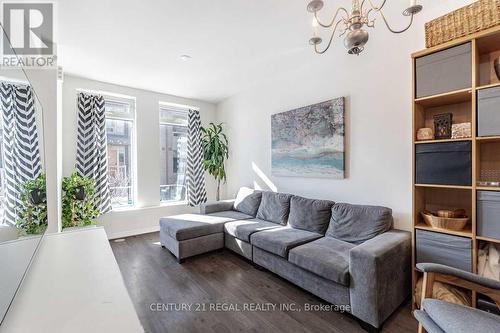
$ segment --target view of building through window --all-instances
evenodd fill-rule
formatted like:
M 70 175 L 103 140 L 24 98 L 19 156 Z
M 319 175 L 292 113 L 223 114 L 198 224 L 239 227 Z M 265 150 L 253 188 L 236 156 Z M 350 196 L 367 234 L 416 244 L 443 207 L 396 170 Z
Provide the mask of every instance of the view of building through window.
M 187 111 L 164 106 L 160 106 L 160 199 L 162 202 L 169 201 L 179 201 L 186 200 L 186 178 L 187 156 Z
M 107 143 L 108 163 L 108 172 L 110 187 L 112 207 L 116 207 L 133 205 L 133 175 L 135 171 L 133 167 L 134 102 L 135 101 L 122 99 L 105 98 L 106 118 Z

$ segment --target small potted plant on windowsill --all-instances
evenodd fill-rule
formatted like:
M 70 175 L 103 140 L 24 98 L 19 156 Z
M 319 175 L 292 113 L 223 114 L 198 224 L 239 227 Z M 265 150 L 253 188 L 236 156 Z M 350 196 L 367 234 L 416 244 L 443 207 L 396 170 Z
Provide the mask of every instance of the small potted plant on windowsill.
M 96 224 L 96 219 L 99 215 L 99 212 L 94 203 L 94 195 L 95 189 L 93 180 L 89 178 L 80 176 L 75 172 L 68 177 L 64 177 L 62 187 L 63 191 L 62 206 L 62 221 L 64 229 L 84 227 Z

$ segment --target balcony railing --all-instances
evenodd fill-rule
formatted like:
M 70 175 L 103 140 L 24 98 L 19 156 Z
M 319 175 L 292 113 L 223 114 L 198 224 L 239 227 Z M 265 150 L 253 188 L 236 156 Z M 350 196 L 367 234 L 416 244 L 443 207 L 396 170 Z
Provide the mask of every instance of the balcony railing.
M 186 194 L 186 186 L 184 185 L 172 184 L 168 185 L 160 185 L 160 199 L 162 202 L 175 201 L 180 201 L 185 200 Z

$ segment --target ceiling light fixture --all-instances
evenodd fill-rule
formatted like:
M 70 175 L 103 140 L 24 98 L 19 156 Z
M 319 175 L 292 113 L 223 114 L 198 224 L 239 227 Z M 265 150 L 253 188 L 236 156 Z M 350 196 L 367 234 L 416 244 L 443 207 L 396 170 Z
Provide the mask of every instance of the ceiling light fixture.
M 307 5 L 307 10 L 314 14 L 312 26 L 313 26 L 313 36 L 309 41 L 314 47 L 316 53 L 321 54 L 325 53 L 330 47 L 337 31 L 338 27 L 341 26 L 341 31 L 339 37 L 346 35 L 344 39 L 344 44 L 347 49 L 349 54 L 359 55 L 364 49 L 365 44 L 368 42 L 369 34 L 363 27 L 372 28 L 375 26 L 375 19 L 370 18 L 370 13 L 379 13 L 389 31 L 396 34 L 402 33 L 408 30 L 411 26 L 413 22 L 413 17 L 423 9 L 422 5 L 417 5 L 416 0 L 410 0 L 410 6 L 402 12 L 404 16 L 411 17 L 408 26 L 401 30 L 395 30 L 389 24 L 382 10 L 388 0 L 383 0 L 382 4 L 378 7 L 373 4 L 372 0 L 352 0 L 352 8 L 350 12 L 345 8 L 341 7 L 337 8 L 332 20 L 328 23 L 322 23 L 319 19 L 317 14 L 324 7 L 324 0 L 313 0 Z M 328 29 L 333 28 L 330 38 L 326 46 L 323 50 L 319 50 L 318 46 L 322 43 L 322 38 L 318 36 L 318 31 L 319 27 Z M 365 10 L 365 4 L 370 8 Z
M 184 54 L 180 56 L 180 59 L 183 61 L 187 61 L 193 58 L 189 55 L 185 54 Z

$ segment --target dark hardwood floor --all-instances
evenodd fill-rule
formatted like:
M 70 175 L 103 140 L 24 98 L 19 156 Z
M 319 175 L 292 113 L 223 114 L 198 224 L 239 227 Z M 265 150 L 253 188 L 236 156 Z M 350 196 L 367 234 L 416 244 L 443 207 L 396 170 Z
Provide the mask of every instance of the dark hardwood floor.
M 188 259 L 180 266 L 171 254 L 159 245 L 159 232 L 126 238 L 124 242 L 110 242 L 119 265 L 127 287 L 140 319 L 146 332 L 298 332 L 364 332 L 352 316 L 336 312 L 320 311 L 305 311 L 306 304 L 327 304 L 318 298 L 268 271 L 256 269 L 252 264 L 226 249 Z M 396 311 L 384 325 L 383 332 L 416 332 L 417 325 L 410 312 L 409 302 Z M 303 311 L 282 311 L 262 308 L 258 311 L 250 311 L 243 306 L 256 306 L 264 303 L 279 304 L 287 304 Z M 229 312 L 222 309 L 210 309 L 210 304 L 232 307 Z M 191 310 L 179 308 L 183 305 L 192 306 Z M 201 311 L 204 304 L 206 311 Z

